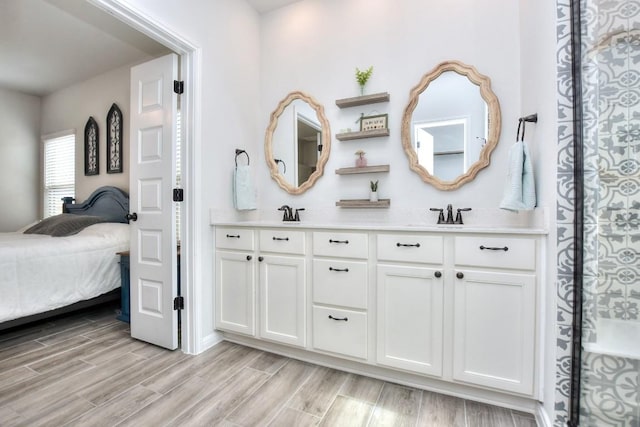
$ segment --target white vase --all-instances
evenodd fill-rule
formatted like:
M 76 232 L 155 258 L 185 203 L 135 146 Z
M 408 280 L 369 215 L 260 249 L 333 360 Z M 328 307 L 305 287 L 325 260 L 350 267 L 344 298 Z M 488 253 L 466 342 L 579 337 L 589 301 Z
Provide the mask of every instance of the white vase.
M 372 202 L 377 202 L 378 200 L 378 195 L 377 191 L 371 191 L 369 201 Z

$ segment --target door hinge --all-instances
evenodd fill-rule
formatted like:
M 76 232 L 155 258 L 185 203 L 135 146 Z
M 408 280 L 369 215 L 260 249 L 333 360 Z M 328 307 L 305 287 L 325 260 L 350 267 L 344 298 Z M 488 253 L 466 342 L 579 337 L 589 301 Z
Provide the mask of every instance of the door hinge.
M 184 82 L 182 81 L 174 80 L 174 92 L 177 94 L 183 94 L 184 90 Z
M 184 193 L 183 189 L 179 188 L 174 188 L 173 191 L 173 201 L 176 202 L 183 202 L 184 200 Z
M 178 296 L 174 298 L 174 305 L 173 309 L 176 310 L 184 310 L 184 299 L 182 296 Z

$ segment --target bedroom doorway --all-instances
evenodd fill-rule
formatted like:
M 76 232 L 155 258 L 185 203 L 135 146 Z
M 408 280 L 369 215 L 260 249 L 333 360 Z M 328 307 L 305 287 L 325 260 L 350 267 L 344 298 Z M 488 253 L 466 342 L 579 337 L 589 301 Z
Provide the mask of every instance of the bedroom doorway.
M 107 12 L 131 27 L 162 44 L 180 56 L 180 80 L 184 82 L 184 91 L 180 98 L 181 125 L 182 129 L 181 158 L 181 183 L 185 196 L 180 208 L 181 259 L 180 264 L 181 294 L 184 299 L 184 305 L 181 311 L 181 325 L 180 338 L 177 344 L 184 353 L 195 354 L 201 351 L 202 344 L 197 332 L 198 307 L 196 303 L 199 290 L 196 285 L 200 281 L 200 262 L 194 255 L 199 244 L 195 230 L 199 225 L 202 210 L 198 201 L 196 185 L 198 173 L 198 164 L 194 160 L 198 158 L 199 141 L 195 131 L 200 126 L 197 113 L 200 103 L 199 91 L 197 90 L 200 65 L 199 48 L 172 31 L 150 20 L 139 12 L 116 0 L 88 0 L 91 4 Z M 177 261 L 174 257 L 174 266 L 177 270 Z

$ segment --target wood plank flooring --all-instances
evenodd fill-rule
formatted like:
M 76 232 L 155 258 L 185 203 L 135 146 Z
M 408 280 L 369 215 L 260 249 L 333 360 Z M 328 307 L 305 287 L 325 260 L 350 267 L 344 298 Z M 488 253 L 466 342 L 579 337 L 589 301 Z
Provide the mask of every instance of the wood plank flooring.
M 377 426 L 536 427 L 533 415 L 420 390 L 310 364 L 231 343 L 223 342 L 199 356 L 190 356 L 177 351 L 171 352 L 131 339 L 127 324 L 115 320 L 114 306 L 106 306 L 0 333 L 0 426 L 268 426 Z

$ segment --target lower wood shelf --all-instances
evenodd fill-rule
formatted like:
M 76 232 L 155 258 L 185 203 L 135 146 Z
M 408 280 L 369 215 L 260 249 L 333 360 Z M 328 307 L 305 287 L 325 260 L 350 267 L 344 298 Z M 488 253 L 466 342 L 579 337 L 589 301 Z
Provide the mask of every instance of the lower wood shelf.
M 370 201 L 367 199 L 344 199 L 336 202 L 336 206 L 346 208 L 390 208 L 390 199 L 381 199 L 375 202 Z

